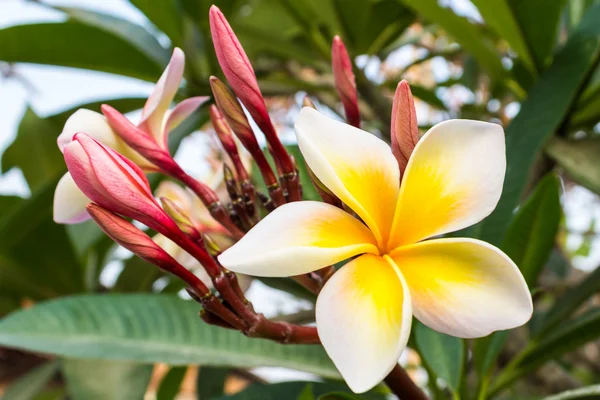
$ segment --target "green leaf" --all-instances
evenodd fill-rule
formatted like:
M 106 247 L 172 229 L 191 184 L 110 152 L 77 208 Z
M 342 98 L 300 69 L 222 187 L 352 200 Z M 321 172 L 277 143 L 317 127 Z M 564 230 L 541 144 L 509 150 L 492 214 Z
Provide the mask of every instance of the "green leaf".
M 576 182 L 592 191 L 596 193 L 600 193 L 600 171 L 597 167 L 599 159 L 600 149 L 600 139 L 596 138 L 579 140 L 567 140 L 557 137 L 553 137 L 548 143 L 546 147 L 547 154 L 561 166 Z
M 61 176 L 66 170 L 64 159 L 56 143 L 57 138 L 62 128 L 46 120 L 39 117 L 29 108 L 27 108 L 19 126 L 16 138 L 12 144 L 8 147 L 2 156 L 0 172 L 5 172 L 14 167 L 20 168 L 32 192 L 49 181 Z
M 495 393 L 507 385 L 550 360 L 555 359 L 568 352 L 575 350 L 590 341 L 595 340 L 600 336 L 600 309 L 595 309 L 574 319 L 567 321 L 563 321 L 562 325 L 550 333 L 536 340 L 532 340 L 527 347 L 498 377 L 494 382 L 490 395 Z
M 130 2 L 144 14 L 155 26 L 169 37 L 175 46 L 181 46 L 182 39 L 181 22 L 182 17 L 179 11 L 176 1 L 172 0 L 163 0 L 159 1 L 151 0 L 130 0 Z
M 180 366 L 176 367 L 171 367 L 168 372 L 164 377 L 161 382 L 156 395 L 156 400 L 174 400 L 177 395 L 180 391 L 181 384 L 183 380 L 188 369 L 188 366 Z
M 198 318 L 199 304 L 170 295 L 156 294 L 104 294 L 73 296 L 39 304 L 29 309 L 11 314 L 0 321 L 0 344 L 7 346 L 69 357 L 88 358 L 99 358 L 109 360 L 128 360 L 143 363 L 164 362 L 173 365 L 184 365 L 195 363 L 211 366 L 231 366 L 243 368 L 262 366 L 276 366 L 295 369 L 334 378 L 340 377 L 321 346 L 301 345 L 281 345 L 271 341 L 248 338 L 236 331 L 206 325 Z
M 500 331 L 479 339 L 474 342 L 475 344 L 473 351 L 475 366 L 480 378 L 487 375 L 490 370 L 494 365 L 495 361 L 499 355 L 505 343 L 508 336 L 508 331 Z
M 11 383 L 5 390 L 1 400 L 28 400 L 33 398 L 38 393 L 43 390 L 46 385 L 56 374 L 59 365 L 57 361 L 51 361 L 38 366 L 31 370 L 17 380 Z
M 313 396 L 318 397 L 333 392 L 338 392 L 352 394 L 351 390 L 343 382 L 328 382 L 324 383 L 295 381 L 296 382 L 287 382 L 265 385 L 267 384 L 253 384 L 241 392 L 233 395 L 219 397 L 211 400 L 269 400 L 296 399 L 305 391 L 307 386 L 311 388 Z M 361 395 L 364 400 L 382 400 L 386 399 L 386 395 L 377 388 Z
M 61 363 L 70 399 L 75 400 L 106 400 L 143 399 L 152 374 L 153 366 L 121 361 L 111 361 L 91 359 L 63 359 Z
M 462 339 L 440 333 L 429 328 L 421 323 L 416 321 L 413 327 L 413 333 L 415 336 L 415 342 L 423 360 L 435 374 L 439 378 L 443 379 L 454 393 L 458 392 L 464 368 L 464 343 Z
M 363 397 L 356 395 L 347 393 L 339 392 L 331 392 L 333 393 L 328 393 L 319 397 L 318 400 L 361 400 L 364 398 Z
M 546 312 L 536 336 L 541 337 L 550 332 L 560 325 L 577 311 L 580 306 L 591 298 L 595 294 L 600 292 L 600 268 L 597 268 L 585 277 L 576 285 L 566 291 L 563 295 L 556 299 L 552 307 Z
M 83 273 L 64 227 L 55 223 L 52 219 L 52 200 L 57 180 L 53 180 L 37 190 L 30 199 L 21 199 L 8 208 L 0 216 L 0 290 L 3 294 L 14 293 L 20 296 L 29 296 L 36 300 L 52 297 L 62 294 L 76 293 L 83 290 Z
M 225 383 L 228 376 L 232 369 L 228 368 L 210 367 L 202 366 L 199 370 L 196 385 L 196 391 L 198 400 L 211 399 L 214 397 L 223 395 L 225 388 Z
M 542 400 L 569 400 L 573 399 L 586 400 L 592 400 L 600 398 L 600 385 L 593 385 L 591 386 L 569 390 L 553 396 L 546 397 Z
M 475 4 L 487 23 L 510 44 L 530 71 L 542 71 L 545 67 L 557 41 L 557 34 L 561 12 L 565 4 L 565 0 L 550 1 L 542 0 L 530 0 L 526 1 L 516 0 L 499 0 L 495 1 L 473 0 Z
M 160 45 L 157 39 L 144 28 L 128 21 L 111 15 L 84 9 L 73 7 L 54 7 L 68 15 L 70 19 L 94 27 L 101 29 L 129 43 L 149 58 L 153 59 L 156 64 L 166 66 L 170 57 L 169 51 Z M 157 3 L 169 3 L 164 0 Z
M 540 76 L 522 105 L 519 113 L 506 130 L 507 162 L 508 167 L 501 199 L 496 209 L 480 226 L 482 239 L 495 244 L 501 243 L 515 208 L 527 184 L 528 173 L 545 142 L 552 136 L 562 123 L 574 103 L 582 85 L 600 59 L 600 26 L 597 22 L 600 18 L 600 4 L 589 10 L 576 31 L 556 54 L 553 64 Z
M 150 81 L 156 81 L 162 72 L 164 65 L 157 63 L 155 59 L 131 43 L 103 29 L 93 26 L 74 21 L 69 21 L 61 23 L 38 23 L 13 26 L 0 30 L 0 60 L 7 62 L 21 62 L 43 64 L 87 69 L 123 75 Z M 57 43 L 69 44 L 57 47 Z
M 518 21 L 508 0 L 487 1 L 483 0 L 472 0 L 476 6 L 487 24 L 491 27 L 510 44 L 513 49 L 521 58 L 526 66 L 532 71 L 536 71 L 536 67 L 532 52 L 528 45 Z M 545 11 L 549 7 L 543 7 Z M 552 4 L 558 3 L 555 0 Z
M 312 387 L 313 386 L 309 384 L 303 389 L 297 397 L 297 400 L 315 400 L 315 397 L 313 393 Z
M 406 5 L 425 19 L 440 26 L 451 36 L 468 52 L 475 57 L 481 66 L 486 70 L 493 80 L 498 80 L 505 76 L 506 72 L 502 66 L 499 54 L 494 48 L 492 43 L 485 40 L 479 28 L 471 23 L 465 18 L 457 15 L 449 8 L 443 7 L 439 5 L 437 0 L 400 0 Z
M 507 231 L 506 237 L 501 247 L 510 258 L 514 261 L 521 271 L 526 281 L 530 286 L 535 285 L 538 277 L 550 255 L 553 248 L 561 217 L 560 190 L 560 181 L 553 173 L 542 179 L 533 193 L 517 212 Z

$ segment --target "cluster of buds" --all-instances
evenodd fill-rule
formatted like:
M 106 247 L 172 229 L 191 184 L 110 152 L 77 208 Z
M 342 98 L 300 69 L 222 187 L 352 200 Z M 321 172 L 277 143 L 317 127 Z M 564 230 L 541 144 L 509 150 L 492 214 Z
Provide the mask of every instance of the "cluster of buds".
M 210 120 L 229 164 L 223 164 L 223 177 L 226 196 L 219 196 L 213 188 L 187 174 L 173 158 L 168 147 L 168 134 L 207 101 L 210 97 L 191 97 L 170 108 L 182 80 L 185 61 L 183 52 L 177 49 L 143 109 L 141 120 L 137 125 L 110 105 L 102 105 L 102 114 L 80 109 L 68 120 L 58 141 L 69 171 L 57 185 L 54 210 L 55 221 L 62 223 L 77 223 L 91 217 L 114 241 L 145 260 L 183 280 L 191 297 L 203 305 L 202 319 L 208 323 L 240 331 L 249 336 L 266 338 L 285 343 L 320 343 L 316 328 L 272 321 L 257 313 L 246 298 L 238 276 L 218 263 L 217 255 L 241 238 L 265 215 L 282 205 L 303 199 L 296 162 L 281 142 L 270 118 L 253 69 L 240 43 L 220 10 L 214 6 L 210 9 L 210 26 L 217 57 L 229 86 L 216 77 L 209 78 L 214 104 L 209 106 Z M 392 136 L 393 149 L 402 171 L 418 139 L 418 133 L 412 97 L 406 82 L 400 82 L 394 102 Z M 332 61 L 335 85 L 342 101 L 348 123 L 358 127 L 360 120 L 352 63 L 341 39 L 335 36 L 332 48 Z M 335 270 L 333 266 L 293 278 L 313 292 L 317 294 Z M 267 189 L 263 194 L 254 185 L 238 143 L 242 145 L 255 163 Z M 263 133 L 274 165 L 269 164 L 243 109 L 242 104 Z M 342 202 L 311 174 L 315 186 L 325 202 L 343 208 Z M 145 174 L 157 172 L 171 179 L 160 184 L 155 198 Z M 152 238 L 127 219 L 138 221 L 158 234 Z M 192 265 L 202 269 L 204 274 L 191 273 Z M 310 98 L 306 97 L 303 105 L 315 107 Z

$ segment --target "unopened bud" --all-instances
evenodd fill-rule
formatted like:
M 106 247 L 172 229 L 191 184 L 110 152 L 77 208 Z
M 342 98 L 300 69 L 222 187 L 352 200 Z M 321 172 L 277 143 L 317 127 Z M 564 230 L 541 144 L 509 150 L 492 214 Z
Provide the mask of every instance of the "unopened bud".
M 316 109 L 316 107 L 311 99 L 307 94 L 303 99 L 303 107 L 310 107 L 314 109 Z
M 392 151 L 397 160 L 401 172 L 403 173 L 407 165 L 409 159 L 419 139 L 419 133 L 415 107 L 414 100 L 408 83 L 403 79 L 398 85 L 395 94 L 392 108 L 391 125 L 391 143 Z
M 173 220 L 181 230 L 189 236 L 197 236 L 198 232 L 193 223 L 189 217 L 175 202 L 170 199 L 166 197 L 161 197 L 160 200 L 164 210 Z
M 352 63 L 344 44 L 339 36 L 335 36 L 332 45 L 332 67 L 335 81 L 335 85 L 343 105 L 348 123 L 356 127 L 360 127 L 360 116 L 358 106 L 357 93 L 355 79 L 352 69 Z

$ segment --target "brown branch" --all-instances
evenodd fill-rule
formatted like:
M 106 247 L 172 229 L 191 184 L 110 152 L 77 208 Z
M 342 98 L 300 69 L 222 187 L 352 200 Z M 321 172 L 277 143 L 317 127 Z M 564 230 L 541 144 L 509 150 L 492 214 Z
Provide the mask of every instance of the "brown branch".
M 412 380 L 406 371 L 398 363 L 384 380 L 386 384 L 395 395 L 401 400 L 428 400 L 428 398 L 425 394 Z

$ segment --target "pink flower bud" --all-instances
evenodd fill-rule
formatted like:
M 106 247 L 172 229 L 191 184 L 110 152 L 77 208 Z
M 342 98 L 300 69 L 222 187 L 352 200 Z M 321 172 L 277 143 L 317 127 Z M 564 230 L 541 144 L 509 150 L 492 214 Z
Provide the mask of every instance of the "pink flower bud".
M 152 195 L 148 182 L 142 170 L 132 162 L 118 153 L 94 140 L 85 134 L 77 133 L 73 141 L 64 148 L 65 161 L 73 179 L 79 188 L 89 199 L 107 209 L 139 221 L 160 232 L 168 231 L 174 227 L 177 231 L 175 223 L 164 213 Z
M 115 214 L 96 204 L 92 203 L 87 206 L 87 211 L 102 230 L 112 239 L 117 243 L 135 254 L 141 258 L 179 277 L 196 288 L 198 278 L 186 268 L 177 261 L 147 235 L 142 231 L 129 222 Z
M 212 37 L 217 57 L 224 74 L 236 95 L 248 110 L 252 117 L 268 139 L 270 141 L 272 136 L 276 137 L 275 129 L 272 124 L 265 105 L 264 99 L 260 91 L 254 71 L 249 60 L 240 43 L 228 22 L 218 7 L 213 5 L 210 10 L 210 25 Z
M 108 123 L 124 142 L 145 158 L 157 166 L 161 166 L 165 164 L 172 164 L 173 162 L 171 157 L 167 150 L 161 147 L 147 132 L 136 126 L 131 122 L 125 116 L 109 105 L 103 104 L 101 110 L 108 122 Z
M 409 85 L 404 79 L 398 85 L 395 94 L 392 107 L 391 126 L 391 143 L 392 151 L 398 162 L 401 171 L 403 174 L 411 154 L 419 139 L 419 133 L 414 102 Z
M 344 44 L 339 36 L 335 36 L 332 45 L 332 67 L 335 81 L 335 85 L 343 105 L 348 123 L 356 127 L 360 127 L 360 116 L 358 107 L 357 92 L 354 74 L 352 70 L 352 63 L 349 57 L 348 53 Z

